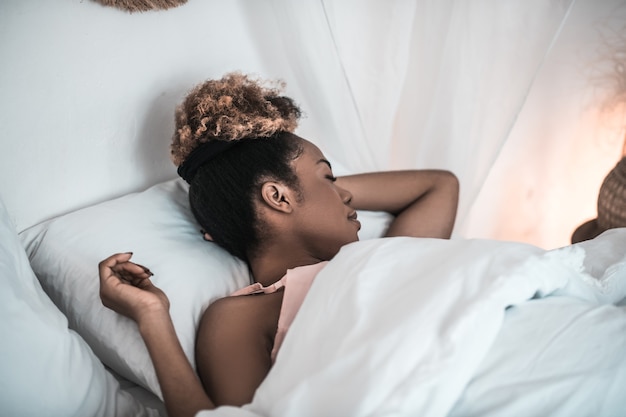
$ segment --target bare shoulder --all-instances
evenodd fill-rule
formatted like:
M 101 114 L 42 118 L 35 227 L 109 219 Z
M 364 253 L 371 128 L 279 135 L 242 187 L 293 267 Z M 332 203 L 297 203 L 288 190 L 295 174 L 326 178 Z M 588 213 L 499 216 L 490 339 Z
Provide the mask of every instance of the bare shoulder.
M 204 313 L 199 325 L 196 341 L 196 361 L 199 376 L 209 396 L 218 404 L 242 405 L 250 401 L 255 391 L 267 374 L 271 366 L 271 355 L 282 299 L 282 291 L 275 294 L 228 297 L 213 302 Z
M 259 330 L 273 327 L 277 322 L 280 311 L 280 306 L 282 302 L 282 292 L 273 294 L 244 296 L 226 297 L 217 300 L 208 307 L 202 316 L 199 326 L 198 333 L 208 337 L 217 336 L 224 337 L 231 333 L 239 334 L 241 330 L 247 330 L 254 329 Z

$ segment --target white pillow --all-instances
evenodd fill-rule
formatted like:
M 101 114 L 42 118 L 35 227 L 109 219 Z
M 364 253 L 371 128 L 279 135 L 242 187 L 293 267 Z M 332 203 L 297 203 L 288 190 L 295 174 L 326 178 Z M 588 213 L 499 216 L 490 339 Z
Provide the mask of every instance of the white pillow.
M 104 416 L 158 416 L 158 411 L 146 408 L 128 393 L 120 390 L 120 386 L 116 379 L 109 373 L 80 336 L 68 328 L 68 321 L 45 294 L 35 276 L 2 201 L 0 201 L 0 313 L 2 317 L 0 323 L 0 416 Z
M 249 283 L 249 274 L 245 264 L 214 244 L 204 241 L 188 206 L 188 186 L 180 178 L 159 184 L 143 192 L 132 194 L 64 215 L 28 229 L 20 234 L 33 268 L 45 291 L 69 319 L 70 326 L 82 336 L 101 360 L 119 374 L 162 397 L 154 369 L 142 339 L 134 322 L 104 307 L 99 297 L 98 263 L 113 253 L 130 251 L 135 252 L 132 260 L 149 268 L 154 273 L 153 282 L 167 294 L 171 304 L 170 311 L 177 334 L 190 363 L 195 364 L 194 351 L 195 335 L 198 321 L 209 303 Z

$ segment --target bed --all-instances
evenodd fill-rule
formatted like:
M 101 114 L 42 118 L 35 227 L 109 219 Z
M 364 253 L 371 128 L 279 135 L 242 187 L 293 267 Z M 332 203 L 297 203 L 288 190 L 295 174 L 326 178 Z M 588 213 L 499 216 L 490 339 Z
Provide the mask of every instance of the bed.
M 168 157 L 175 105 L 199 82 L 236 70 L 287 82 L 286 91 L 306 112 L 297 133 L 316 142 L 332 162 L 335 175 L 383 169 L 449 169 L 460 179 L 461 195 L 455 239 L 379 239 L 389 219 L 384 214 L 361 212 L 361 242 L 346 247 L 318 277 L 271 371 L 250 405 L 201 413 L 205 416 L 380 416 L 385 415 L 464 416 L 623 416 L 626 343 L 623 294 L 626 230 L 614 229 L 589 242 L 548 251 L 567 242 L 574 228 L 594 212 L 598 187 L 615 160 L 624 137 L 624 112 L 605 113 L 604 98 L 623 97 L 623 84 L 601 86 L 623 67 L 625 0 L 579 0 L 390 2 L 370 1 L 288 0 L 215 2 L 198 0 L 168 11 L 130 14 L 90 1 L 0 1 L 1 108 L 0 203 L 0 416 L 166 416 L 154 371 L 134 323 L 103 307 L 98 296 L 97 263 L 112 253 L 133 250 L 135 260 L 150 267 L 156 283 L 168 293 L 176 331 L 191 363 L 197 319 L 211 302 L 250 282 L 246 266 L 202 238 L 187 206 L 187 189 Z M 521 243 L 460 238 L 481 236 L 530 241 L 541 247 Z
M 475 239 L 379 238 L 389 219 L 383 214 L 362 212 L 361 241 L 346 246 L 318 275 L 288 334 L 274 366 L 249 405 L 200 412 L 197 416 L 534 416 L 621 416 L 626 408 L 626 314 L 626 229 L 613 229 L 587 242 L 548 251 L 525 243 Z M 150 267 L 155 283 L 167 293 L 177 334 L 192 365 L 194 336 L 199 317 L 211 302 L 250 282 L 246 266 L 213 244 L 204 241 L 187 205 L 187 185 L 179 178 L 42 222 L 17 234 L 2 207 L 0 266 L 2 270 L 2 363 L 3 386 L 0 391 L 2 415 L 165 416 L 159 387 L 149 357 L 133 322 L 103 307 L 99 299 L 97 263 L 113 252 L 132 250 L 136 261 Z

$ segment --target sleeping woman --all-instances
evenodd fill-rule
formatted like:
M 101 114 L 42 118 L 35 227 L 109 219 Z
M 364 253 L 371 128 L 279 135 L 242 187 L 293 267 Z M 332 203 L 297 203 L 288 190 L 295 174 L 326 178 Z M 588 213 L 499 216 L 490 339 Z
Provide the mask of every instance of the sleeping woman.
M 203 230 L 205 237 L 247 263 L 254 283 L 230 296 L 212 303 L 204 313 L 197 332 L 196 349 L 197 375 L 187 359 L 177 338 L 170 316 L 167 296 L 151 283 L 149 269 L 130 261 L 132 253 L 115 254 L 99 263 L 102 304 L 136 321 L 152 359 L 170 417 L 195 415 L 197 411 L 223 405 L 241 405 L 251 402 L 255 391 L 269 372 L 286 331 L 315 276 L 338 252 L 342 246 L 358 240 L 359 223 L 356 210 L 386 211 L 394 216 L 385 236 L 403 236 L 449 238 L 453 229 L 458 199 L 458 180 L 450 172 L 438 170 L 416 170 L 370 173 L 335 178 L 330 164 L 318 146 L 294 134 L 301 112 L 293 100 L 281 95 L 280 88 L 233 72 L 218 80 L 208 80 L 191 91 L 176 111 L 176 129 L 171 148 L 171 155 L 180 175 L 190 184 L 189 199 L 192 212 Z

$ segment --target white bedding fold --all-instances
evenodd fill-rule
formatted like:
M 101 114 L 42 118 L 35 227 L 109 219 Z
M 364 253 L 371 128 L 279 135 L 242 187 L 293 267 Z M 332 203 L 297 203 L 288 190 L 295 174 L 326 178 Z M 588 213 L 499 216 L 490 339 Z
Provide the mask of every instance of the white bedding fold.
M 243 409 L 225 408 L 201 415 L 336 416 L 375 416 L 398 415 L 444 416 L 449 414 L 488 356 L 500 332 L 508 307 L 520 305 L 538 295 L 595 305 L 622 300 L 626 294 L 626 229 L 609 233 L 588 246 L 578 245 L 548 252 L 526 244 L 480 240 L 446 240 L 399 238 L 365 241 L 345 246 L 317 277 L 285 340 L 274 367 L 257 392 L 252 403 Z M 584 255 L 602 243 L 606 244 L 602 252 L 612 252 L 596 261 Z M 625 346 L 621 348 L 621 358 L 626 356 Z

